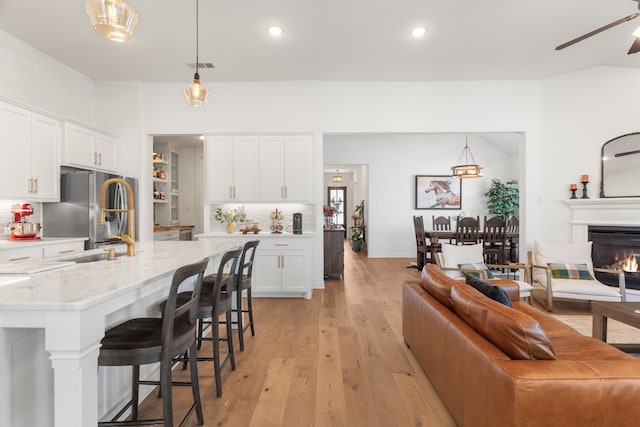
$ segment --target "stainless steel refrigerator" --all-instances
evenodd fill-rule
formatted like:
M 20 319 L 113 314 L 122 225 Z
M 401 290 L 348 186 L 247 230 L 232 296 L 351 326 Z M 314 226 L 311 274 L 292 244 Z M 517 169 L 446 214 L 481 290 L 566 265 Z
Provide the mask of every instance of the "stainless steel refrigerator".
M 43 203 L 43 237 L 86 237 L 85 249 L 92 249 L 102 246 L 122 243 L 119 239 L 110 238 L 109 235 L 120 235 L 128 233 L 128 213 L 105 213 L 105 225 L 98 224 L 98 217 L 101 186 L 107 179 L 117 177 L 124 178 L 129 184 L 133 190 L 134 208 L 138 205 L 138 185 L 136 179 L 94 171 L 66 167 L 62 167 L 60 177 L 61 201 L 57 203 Z M 128 209 L 128 203 L 125 187 L 120 184 L 112 184 L 107 189 L 105 201 L 105 208 Z M 135 214 L 136 241 L 138 234 L 138 214 L 136 209 Z

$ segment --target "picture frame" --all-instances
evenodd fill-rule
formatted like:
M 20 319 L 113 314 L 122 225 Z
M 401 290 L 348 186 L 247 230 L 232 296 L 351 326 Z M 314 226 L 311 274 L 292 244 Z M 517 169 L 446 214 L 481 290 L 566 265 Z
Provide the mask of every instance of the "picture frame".
M 449 175 L 416 175 L 415 182 L 415 209 L 431 209 L 460 210 L 462 198 L 461 188 L 462 180 Z

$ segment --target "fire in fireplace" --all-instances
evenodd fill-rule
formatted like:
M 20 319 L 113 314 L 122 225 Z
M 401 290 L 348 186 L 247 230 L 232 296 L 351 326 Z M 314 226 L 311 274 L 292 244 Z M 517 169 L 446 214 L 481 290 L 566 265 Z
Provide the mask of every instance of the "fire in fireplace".
M 640 257 L 640 227 L 606 226 L 588 226 L 588 239 L 593 242 L 592 251 L 592 258 L 594 267 L 613 269 L 622 269 L 625 273 L 625 280 L 627 288 L 634 289 L 640 289 L 640 273 L 638 270 L 638 260 Z M 617 286 L 617 278 L 614 274 L 596 273 L 597 278 L 604 283 L 613 286 Z

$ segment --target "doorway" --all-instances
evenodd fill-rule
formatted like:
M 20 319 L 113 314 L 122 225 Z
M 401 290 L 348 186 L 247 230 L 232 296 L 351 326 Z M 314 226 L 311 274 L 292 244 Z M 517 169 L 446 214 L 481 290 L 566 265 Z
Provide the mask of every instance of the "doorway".
M 345 218 L 345 206 L 348 206 L 347 199 L 347 187 L 342 186 L 338 187 L 327 187 L 327 198 L 328 204 L 334 208 L 334 212 L 333 224 L 336 226 L 340 226 L 346 230 L 347 226 Z

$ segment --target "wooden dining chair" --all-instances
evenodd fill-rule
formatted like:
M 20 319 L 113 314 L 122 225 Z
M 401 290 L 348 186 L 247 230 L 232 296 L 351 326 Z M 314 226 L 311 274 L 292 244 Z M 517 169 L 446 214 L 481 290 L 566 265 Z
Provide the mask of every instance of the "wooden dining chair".
M 423 218 L 422 216 L 415 216 L 414 214 L 413 218 L 415 235 L 417 252 L 416 259 L 416 265 L 419 270 L 423 270 L 422 269 L 426 263 L 430 262 L 431 254 L 431 246 L 427 244 L 425 237 Z
M 480 231 L 479 229 L 480 225 L 479 216 L 474 217 L 458 217 L 456 224 L 455 243 L 457 245 L 462 245 L 477 244 L 481 242 Z
M 490 218 L 484 217 L 483 236 L 483 252 L 486 265 L 487 264 L 505 264 L 509 258 L 507 255 L 508 248 L 506 240 L 507 236 L 507 225 L 506 221 L 496 216 Z
M 451 222 L 450 217 L 440 216 L 436 217 L 434 214 L 432 217 L 432 229 L 435 231 L 451 231 Z M 437 243 L 430 242 L 433 247 L 434 243 L 437 247 L 435 248 L 437 252 L 441 252 L 441 243 Z M 451 239 L 446 239 L 449 241 L 446 243 L 451 243 Z M 443 240 L 439 239 L 440 242 Z

